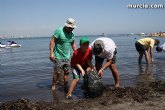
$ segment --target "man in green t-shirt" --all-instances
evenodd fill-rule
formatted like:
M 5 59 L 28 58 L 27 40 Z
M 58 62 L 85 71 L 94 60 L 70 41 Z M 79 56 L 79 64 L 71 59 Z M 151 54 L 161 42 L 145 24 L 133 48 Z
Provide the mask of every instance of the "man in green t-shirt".
M 64 27 L 62 28 L 57 28 L 54 33 L 51 39 L 50 44 L 50 60 L 54 62 L 54 72 L 52 84 L 52 90 L 55 90 L 56 83 L 59 78 L 60 77 L 63 72 L 64 74 L 63 73 L 64 84 L 64 92 L 67 92 L 67 86 L 69 78 L 70 60 L 71 51 L 70 50 L 72 46 L 73 51 L 76 50 L 75 37 L 73 31 L 75 27 L 76 29 L 76 23 L 74 19 L 70 18 L 68 18 L 66 22 Z

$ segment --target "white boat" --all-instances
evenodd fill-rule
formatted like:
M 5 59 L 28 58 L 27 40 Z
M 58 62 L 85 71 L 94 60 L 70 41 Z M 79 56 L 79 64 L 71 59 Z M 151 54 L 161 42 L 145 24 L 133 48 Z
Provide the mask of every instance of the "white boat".
M 6 47 L 21 47 L 21 45 L 19 44 L 9 44 L 11 45 L 6 45 Z
M 4 44 L 0 44 L 0 48 L 5 48 L 7 46 Z
M 0 47 L 3 48 L 8 48 L 17 47 L 21 47 L 21 45 L 16 43 L 17 42 L 12 41 L 8 41 L 7 44 L 4 44 L 0 43 Z

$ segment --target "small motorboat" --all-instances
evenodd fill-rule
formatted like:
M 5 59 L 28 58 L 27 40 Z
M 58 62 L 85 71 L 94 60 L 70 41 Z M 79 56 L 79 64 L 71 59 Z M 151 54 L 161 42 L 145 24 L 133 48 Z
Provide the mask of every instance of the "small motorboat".
M 0 48 L 5 48 L 6 46 L 7 45 L 1 44 L 0 43 Z
M 21 47 L 21 45 L 19 44 L 10 44 L 12 45 L 7 45 L 7 47 Z
M 5 48 L 6 46 L 4 43 L 3 45 L 0 41 L 0 48 Z
M 21 47 L 21 45 L 16 43 L 17 42 L 12 41 L 8 41 L 8 44 L 7 42 L 6 47 Z

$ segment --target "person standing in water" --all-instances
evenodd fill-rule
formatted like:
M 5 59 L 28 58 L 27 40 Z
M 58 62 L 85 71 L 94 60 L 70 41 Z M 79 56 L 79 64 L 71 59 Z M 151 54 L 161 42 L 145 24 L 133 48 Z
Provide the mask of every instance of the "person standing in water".
M 64 82 L 64 92 L 67 92 L 67 86 L 69 78 L 70 62 L 70 57 L 71 53 L 70 48 L 72 48 L 74 52 L 76 50 L 75 37 L 73 31 L 76 27 L 76 21 L 74 19 L 70 18 L 68 18 L 66 22 L 64 27 L 61 28 L 57 28 L 54 33 L 50 41 L 50 60 L 54 62 L 54 73 L 52 83 L 52 90 L 55 90 L 56 88 L 56 83 L 58 79 L 59 76 L 64 72 L 63 78 Z M 60 69 L 64 71 L 63 72 L 59 72 Z

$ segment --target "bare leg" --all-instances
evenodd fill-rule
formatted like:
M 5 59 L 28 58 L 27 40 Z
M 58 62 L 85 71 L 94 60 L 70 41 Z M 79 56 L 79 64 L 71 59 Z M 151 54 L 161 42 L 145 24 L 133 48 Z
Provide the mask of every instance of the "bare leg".
M 64 81 L 63 79 L 64 75 L 60 73 L 59 74 L 57 81 L 57 84 L 62 85 L 63 85 Z
M 64 75 L 64 92 L 67 93 L 68 92 L 68 88 L 67 87 L 69 79 L 69 75 Z
M 68 85 L 69 75 L 64 75 L 64 86 L 67 86 Z
M 56 87 L 56 83 L 59 76 L 59 73 L 54 72 L 52 82 L 52 90 L 55 91 Z
M 143 55 L 144 54 L 139 52 L 139 56 L 138 63 L 140 64 L 142 60 L 143 56 Z
M 112 72 L 115 82 L 115 88 L 118 88 L 120 86 L 119 81 L 119 76 L 117 68 L 115 64 L 111 64 L 110 67 L 109 67 Z
M 67 94 L 67 96 L 71 96 L 73 91 L 77 84 L 79 80 L 80 79 L 73 79 L 70 86 L 69 90 Z
M 54 102 L 59 103 L 59 98 L 57 94 L 56 93 L 56 85 L 58 84 L 59 78 L 61 75 L 59 72 L 55 71 L 54 76 L 53 74 L 52 87 L 52 92 L 54 100 L 52 101 L 56 101 Z M 61 80 L 60 79 L 60 81 L 61 81 Z
M 149 64 L 150 64 L 149 55 L 147 51 L 145 51 L 145 55 L 146 63 Z

